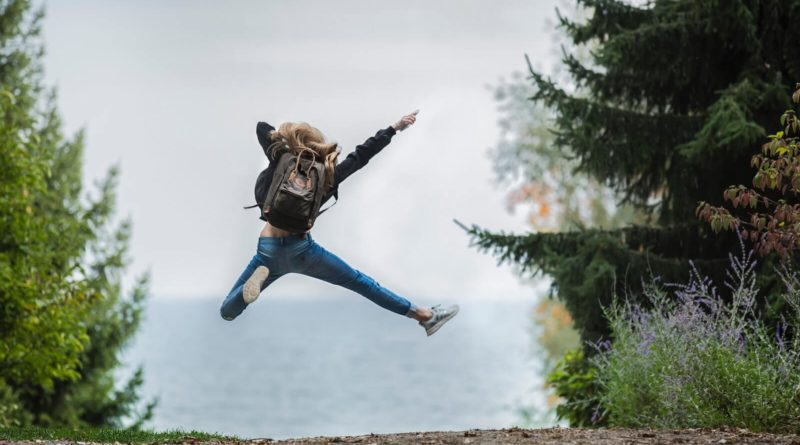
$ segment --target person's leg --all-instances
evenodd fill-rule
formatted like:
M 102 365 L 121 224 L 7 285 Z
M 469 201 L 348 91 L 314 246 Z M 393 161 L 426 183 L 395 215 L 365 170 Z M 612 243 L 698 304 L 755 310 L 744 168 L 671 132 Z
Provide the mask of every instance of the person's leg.
M 248 280 L 260 266 L 266 266 L 264 259 L 257 254 L 253 257 L 233 286 L 220 307 L 220 314 L 223 319 L 230 321 L 234 319 L 243 312 L 247 305 L 243 297 L 243 292 L 245 285 Z M 271 269 L 266 279 L 261 286 L 262 291 L 270 284 L 281 276 Z
M 312 240 L 308 249 L 301 254 L 298 268 L 292 271 L 344 287 L 365 297 L 382 307 L 398 314 L 421 321 L 429 320 L 431 316 L 430 310 L 418 307 L 406 299 L 383 287 L 372 278 L 351 267 L 337 256 L 328 251 Z

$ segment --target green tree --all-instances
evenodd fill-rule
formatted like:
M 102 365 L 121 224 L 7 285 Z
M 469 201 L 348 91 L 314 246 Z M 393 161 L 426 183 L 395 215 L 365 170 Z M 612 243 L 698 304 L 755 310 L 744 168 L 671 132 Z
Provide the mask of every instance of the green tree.
M 64 137 L 55 104 L 55 93 L 43 86 L 41 62 L 43 48 L 40 39 L 41 11 L 33 11 L 29 0 L 0 1 L 0 208 L 0 402 L 0 425 L 28 424 L 81 426 L 86 424 L 119 426 L 128 418 L 135 425 L 151 416 L 153 402 L 140 409 L 137 391 L 143 380 L 140 368 L 126 384 L 117 389 L 112 371 L 119 365 L 118 353 L 137 330 L 145 301 L 147 276 L 140 278 L 129 296 L 124 298 L 120 277 L 128 261 L 126 253 L 131 224 L 113 222 L 117 170 L 113 167 L 92 196 L 86 196 L 82 182 L 83 133 L 69 139 Z
M 476 245 L 529 272 L 542 272 L 552 276 L 557 293 L 572 314 L 584 340 L 596 341 L 610 333 L 601 308 L 610 304 L 615 293 L 636 300 L 641 298 L 641 278 L 653 274 L 668 282 L 681 282 L 687 274 L 687 259 L 694 259 L 698 267 L 718 282 L 723 282 L 727 254 L 734 236 L 717 236 L 693 215 L 698 202 L 721 203 L 721 190 L 731 183 L 744 183 L 751 175 L 749 164 L 753 146 L 765 137 L 773 119 L 788 106 L 787 94 L 800 74 L 800 47 L 796 46 L 798 30 L 792 25 L 800 15 L 800 2 L 793 0 L 743 1 L 686 0 L 652 1 L 640 6 L 616 0 L 582 0 L 578 4 L 591 9 L 591 16 L 581 24 L 559 16 L 560 23 L 575 45 L 596 45 L 588 65 L 566 52 L 562 61 L 576 88 L 567 90 L 528 66 L 536 92 L 531 99 L 556 115 L 554 145 L 575 155 L 577 171 L 613 188 L 620 204 L 629 204 L 653 216 L 653 224 L 610 229 L 594 228 L 555 233 L 510 234 L 489 232 L 474 225 L 468 230 Z M 772 274 L 761 285 L 767 292 L 776 282 Z
M 615 228 L 634 221 L 643 222 L 649 216 L 630 205 L 616 206 L 614 191 L 596 178 L 577 169 L 579 164 L 570 147 L 555 144 L 554 122 L 555 113 L 543 103 L 530 100 L 535 91 L 527 78 L 522 79 L 522 73 L 514 71 L 511 82 L 501 81 L 493 90 L 502 115 L 498 123 L 502 134 L 492 153 L 497 180 L 502 183 L 515 183 L 508 199 L 509 210 L 521 206 L 529 208 L 528 222 L 533 229 L 539 231 L 557 231 L 587 227 Z M 591 59 L 591 51 L 597 45 L 575 45 L 563 31 L 549 24 L 554 42 L 560 46 L 562 52 L 569 52 L 574 59 L 589 63 Z M 563 0 L 561 13 L 576 20 L 585 20 L 590 12 L 586 9 Z M 575 90 L 574 80 L 560 66 L 553 69 L 553 82 L 568 90 Z
M 554 113 L 543 104 L 529 100 L 535 91 L 521 73 L 515 71 L 510 82 L 501 81 L 493 90 L 501 115 L 499 122 L 501 136 L 492 153 L 498 182 L 514 184 L 506 204 L 511 212 L 522 206 L 528 210 L 528 224 L 539 233 L 595 227 L 607 229 L 617 228 L 632 223 L 645 223 L 650 215 L 629 204 L 616 206 L 614 190 L 587 173 L 575 170 L 580 165 L 569 147 L 557 146 L 554 142 Z M 595 405 L 589 400 L 573 401 L 573 395 L 592 392 L 591 369 L 584 373 L 579 371 L 589 368 L 580 349 L 580 337 L 574 327 L 573 319 L 554 291 L 547 298 L 538 301 L 533 312 L 534 329 L 539 346 L 536 350 L 541 355 L 542 371 L 549 376 L 545 385 L 548 407 L 558 407 L 547 413 L 538 405 L 525 408 L 522 414 L 527 420 L 537 424 L 549 423 L 550 412 L 579 426 L 588 423 Z M 561 50 L 584 62 L 590 62 L 591 50 L 595 45 L 575 46 L 561 30 L 552 29 L 553 39 L 561 45 Z M 576 5 L 563 4 L 562 13 L 577 20 L 586 19 L 588 11 Z M 553 80 L 565 89 L 574 89 L 574 84 L 568 73 L 555 68 Z
M 528 223 L 535 230 L 542 232 L 560 231 L 565 228 L 578 229 L 586 226 L 612 228 L 647 217 L 629 205 L 615 207 L 614 202 L 614 191 L 589 175 L 575 172 L 577 164 L 569 150 L 555 146 L 551 111 L 542 106 L 529 100 L 533 92 L 531 86 L 515 71 L 511 82 L 502 81 L 495 87 L 494 94 L 501 112 L 500 127 L 502 136 L 491 153 L 498 183 L 514 185 L 506 200 L 509 211 L 514 211 L 519 207 L 526 207 L 528 211 Z

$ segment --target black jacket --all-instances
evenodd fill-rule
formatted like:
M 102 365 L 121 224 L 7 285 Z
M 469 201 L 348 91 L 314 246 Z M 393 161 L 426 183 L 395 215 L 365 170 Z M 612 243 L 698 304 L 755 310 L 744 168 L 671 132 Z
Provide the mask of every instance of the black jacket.
M 391 142 L 392 136 L 396 134 L 396 130 L 391 126 L 388 127 L 380 130 L 374 136 L 370 137 L 363 143 L 357 146 L 355 150 L 347 155 L 348 156 L 335 167 L 333 187 L 322 199 L 323 204 L 333 196 L 338 196 L 338 185 L 353 173 L 367 164 L 369 160 Z M 266 122 L 258 122 L 256 129 L 257 138 L 265 153 L 268 159 L 269 163 L 266 174 L 268 180 L 267 187 L 268 188 L 274 174 L 274 170 L 277 163 L 268 149 L 273 142 L 269 134 L 276 129 Z

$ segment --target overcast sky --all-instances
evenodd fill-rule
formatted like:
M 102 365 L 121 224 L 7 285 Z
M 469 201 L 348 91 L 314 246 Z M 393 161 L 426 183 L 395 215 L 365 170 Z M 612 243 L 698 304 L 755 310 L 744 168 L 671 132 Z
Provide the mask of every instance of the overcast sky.
M 483 298 L 531 298 L 534 288 L 520 281 L 508 266 L 497 267 L 494 257 L 469 247 L 467 235 L 452 222 L 453 218 L 496 230 L 525 231 L 524 212 L 509 214 L 503 205 L 507 189 L 495 185 L 488 150 L 499 140 L 498 113 L 491 86 L 525 68 L 525 54 L 547 71 L 555 55 L 548 20 L 554 19 L 557 0 L 452 1 L 72 1 L 47 1 L 44 27 L 46 80 L 59 89 L 59 105 L 69 132 L 86 127 L 85 178 L 98 179 L 114 163 L 120 164 L 119 215 L 133 218 L 130 276 L 151 270 L 153 297 L 222 298 L 254 253 L 261 224 L 256 210 L 241 210 L 253 201 L 253 183 L 266 161 L 255 137 L 255 122 L 307 121 L 341 144 L 343 157 L 367 138 L 417 107 L 420 111 L 416 125 L 396 135 L 388 147 L 340 186 L 340 204 L 320 218 L 312 231 L 317 242 L 402 296 L 436 299 Z M 267 292 L 279 298 L 343 294 L 350 292 L 300 275 L 289 275 L 274 283 Z

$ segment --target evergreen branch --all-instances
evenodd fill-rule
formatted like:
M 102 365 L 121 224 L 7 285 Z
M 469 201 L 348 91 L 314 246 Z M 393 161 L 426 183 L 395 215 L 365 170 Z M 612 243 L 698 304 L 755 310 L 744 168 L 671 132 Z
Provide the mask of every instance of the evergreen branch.
M 584 24 L 579 24 L 572 22 L 559 14 L 558 18 L 561 25 L 576 44 L 582 44 L 596 39 L 604 43 L 608 38 L 635 28 L 650 19 L 653 15 L 650 9 L 637 7 L 617 0 L 578 0 L 585 8 L 591 8 L 594 12 L 593 16 Z
M 652 274 L 673 282 L 681 279 L 687 258 L 696 258 L 695 263 L 715 276 L 723 272 L 727 260 L 718 252 L 726 247 L 725 242 L 711 246 L 700 242 L 707 239 L 708 231 L 700 224 L 694 222 L 667 228 L 634 226 L 613 230 L 588 229 L 574 232 L 515 234 L 502 232 L 492 233 L 473 224 L 468 231 L 471 241 L 480 251 L 489 252 L 498 259 L 498 264 L 508 263 L 517 265 L 522 272 L 535 276 L 540 273 L 550 275 L 558 294 L 574 317 L 584 340 L 597 340 L 606 329 L 603 321 L 602 308 L 611 302 L 614 295 L 627 295 L 632 298 L 641 293 L 641 282 L 637 280 L 628 281 L 626 276 L 639 277 Z

